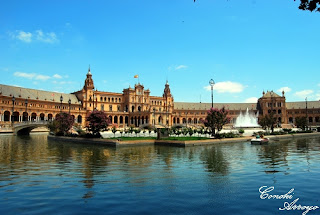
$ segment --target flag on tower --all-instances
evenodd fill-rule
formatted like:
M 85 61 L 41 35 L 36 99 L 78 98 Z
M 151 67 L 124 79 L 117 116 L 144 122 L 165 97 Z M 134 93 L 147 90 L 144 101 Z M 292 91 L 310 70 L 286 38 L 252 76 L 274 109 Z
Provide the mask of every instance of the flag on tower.
M 139 78 L 139 76 L 137 75 L 135 75 L 134 78 Z

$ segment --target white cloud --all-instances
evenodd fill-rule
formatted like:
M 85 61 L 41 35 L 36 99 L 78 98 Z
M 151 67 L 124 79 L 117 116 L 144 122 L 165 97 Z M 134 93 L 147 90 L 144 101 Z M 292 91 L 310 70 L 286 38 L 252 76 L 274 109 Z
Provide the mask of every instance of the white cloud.
M 300 98 L 305 98 L 312 94 L 314 91 L 312 90 L 302 90 L 304 91 L 299 91 L 294 94 L 296 96 Z
M 213 90 L 217 91 L 219 93 L 239 93 L 243 91 L 245 87 L 241 84 L 236 82 L 226 81 L 224 82 L 219 82 L 214 85 Z M 204 88 L 209 91 L 211 90 L 211 86 L 209 85 Z
M 50 76 L 44 75 L 33 73 L 16 72 L 15 72 L 14 75 L 15 77 L 19 77 L 24 78 L 38 80 L 43 80 L 43 81 L 47 80 L 51 78 Z
M 19 31 L 18 30 L 17 35 L 13 35 L 13 37 L 27 43 L 30 43 L 32 40 L 32 33 L 29 32 Z
M 258 99 L 257 97 L 249 97 L 251 98 L 247 98 L 244 102 L 245 103 L 257 103 Z
M 41 30 L 36 30 L 34 33 L 22 31 L 21 30 L 19 31 L 14 32 L 16 33 L 9 32 L 9 34 L 13 39 L 17 39 L 24 42 L 29 43 L 30 43 L 33 41 L 38 41 L 46 43 L 54 43 L 59 42 L 59 41 L 55 33 L 53 32 L 44 32 Z
M 37 40 L 42 42 L 49 43 L 53 43 L 58 42 L 58 40 L 56 34 L 54 32 L 46 33 L 45 33 L 41 30 L 37 30 L 36 32 L 36 36 Z
M 16 72 L 15 71 L 14 76 L 19 77 L 30 79 L 32 79 L 37 75 L 34 73 L 26 73 L 20 72 Z
M 35 78 L 37 80 L 45 80 L 43 81 L 50 79 L 51 77 L 50 76 L 42 75 L 36 75 Z
M 61 79 L 63 77 L 58 74 L 55 74 L 54 73 L 53 78 Z
M 175 69 L 176 70 L 186 69 L 188 67 L 185 65 L 178 65 L 180 66 L 176 66 Z
M 277 90 L 277 91 L 281 93 L 282 93 L 283 90 L 286 94 L 287 93 L 291 91 L 291 88 L 287 87 L 283 87 Z

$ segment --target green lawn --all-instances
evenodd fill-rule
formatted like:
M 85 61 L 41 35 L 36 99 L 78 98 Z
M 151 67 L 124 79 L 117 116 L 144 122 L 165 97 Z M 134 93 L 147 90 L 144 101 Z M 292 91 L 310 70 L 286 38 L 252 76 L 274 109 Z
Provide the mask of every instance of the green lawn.
M 200 140 L 205 140 L 210 138 L 204 137 L 191 137 L 185 136 L 187 137 L 174 137 L 164 138 L 161 140 L 170 140 L 185 141 Z
M 132 136 L 134 137 L 123 137 L 109 138 L 105 138 L 108 139 L 116 139 L 121 141 L 132 140 L 152 140 L 157 138 L 155 137 L 138 137 Z

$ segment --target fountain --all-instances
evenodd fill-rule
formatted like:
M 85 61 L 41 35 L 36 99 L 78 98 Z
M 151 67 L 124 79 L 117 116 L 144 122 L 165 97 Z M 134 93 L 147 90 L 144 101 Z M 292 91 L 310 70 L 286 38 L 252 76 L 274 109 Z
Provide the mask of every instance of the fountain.
M 236 123 L 235 121 L 234 127 L 240 128 L 254 128 L 261 127 L 258 123 L 258 112 L 257 114 L 251 113 L 249 113 L 249 109 L 247 107 L 245 114 L 243 115 L 241 111 L 240 114 L 236 119 Z

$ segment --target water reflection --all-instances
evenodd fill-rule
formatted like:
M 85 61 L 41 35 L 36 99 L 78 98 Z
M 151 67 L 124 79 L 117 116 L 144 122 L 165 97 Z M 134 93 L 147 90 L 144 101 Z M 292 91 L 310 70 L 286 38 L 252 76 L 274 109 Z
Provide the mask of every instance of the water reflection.
M 239 184 L 250 182 L 250 185 L 245 184 L 243 194 L 249 192 L 247 187 L 254 183 L 258 183 L 253 189 L 263 185 L 258 178 L 265 182 L 274 183 L 278 180 L 283 182 L 285 176 L 290 175 L 286 180 L 292 183 L 297 172 L 304 173 L 299 177 L 303 177 L 306 172 L 311 174 L 319 170 L 318 164 L 320 160 L 320 139 L 300 139 L 275 142 L 265 146 L 254 146 L 249 143 L 227 144 L 183 148 L 159 146 L 149 146 L 114 148 L 85 144 L 64 143 L 55 141 L 47 140 L 46 135 L 32 135 L 25 137 L 11 136 L 0 136 L 0 195 L 11 193 L 12 197 L 1 198 L 1 200 L 18 200 L 31 207 L 30 201 L 35 198 L 46 198 L 59 190 L 59 199 L 70 198 L 72 203 L 83 199 L 89 204 L 90 200 L 108 199 L 110 202 L 124 199 L 134 205 L 138 204 L 135 199 L 139 198 L 141 202 L 151 201 L 149 207 L 159 204 L 159 197 L 165 202 L 174 196 L 175 205 L 171 209 L 177 206 L 177 202 L 183 200 L 182 207 L 187 207 L 185 203 L 188 199 L 195 201 L 193 196 L 198 196 L 199 205 L 208 204 L 219 204 L 222 209 L 230 200 L 230 195 L 239 192 L 235 198 L 240 198 Z M 35 197 L 22 198 L 17 196 L 29 195 L 33 193 Z M 251 193 L 253 197 L 257 193 Z
M 214 173 L 222 174 L 223 175 L 227 175 L 228 173 L 228 164 L 227 160 L 226 160 L 223 152 L 222 151 L 221 147 L 214 147 L 216 146 L 209 148 L 205 148 L 201 153 L 200 157 L 201 159 L 205 164 L 206 169 L 211 172 Z

